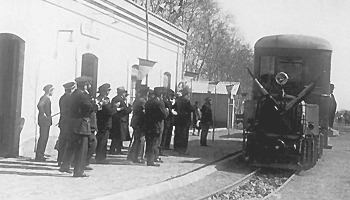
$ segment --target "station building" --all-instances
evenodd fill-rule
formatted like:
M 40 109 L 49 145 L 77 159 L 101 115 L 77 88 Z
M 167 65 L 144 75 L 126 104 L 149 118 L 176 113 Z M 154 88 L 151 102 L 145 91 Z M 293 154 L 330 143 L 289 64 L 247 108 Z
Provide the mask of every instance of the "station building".
M 99 85 L 110 83 L 112 87 L 110 98 L 116 96 L 116 87 L 123 86 L 128 90 L 130 97 L 129 102 L 135 95 L 135 87 L 134 66 L 139 64 L 140 59 L 152 60 L 156 63 L 148 74 L 147 83 L 150 88 L 157 86 L 163 86 L 175 89 L 182 72 L 183 55 L 187 34 L 179 28 L 151 13 L 148 16 L 149 28 L 148 35 L 146 29 L 146 13 L 145 9 L 128 0 L 33 0 L 27 1 L 18 0 L 2 1 L 0 8 L 0 138 L 0 156 L 10 156 L 27 155 L 23 148 L 23 144 L 32 144 L 33 150 L 39 134 L 39 129 L 37 125 L 37 104 L 40 97 L 44 94 L 43 87 L 47 84 L 53 84 L 55 90 L 51 99 L 53 115 L 59 113 L 58 101 L 64 92 L 63 84 L 72 81 L 77 77 L 82 75 L 91 76 L 94 80 L 94 92 Z M 53 124 L 50 131 L 50 135 L 59 135 L 58 124 L 59 114 L 53 117 Z M 143 83 L 147 82 L 144 78 Z

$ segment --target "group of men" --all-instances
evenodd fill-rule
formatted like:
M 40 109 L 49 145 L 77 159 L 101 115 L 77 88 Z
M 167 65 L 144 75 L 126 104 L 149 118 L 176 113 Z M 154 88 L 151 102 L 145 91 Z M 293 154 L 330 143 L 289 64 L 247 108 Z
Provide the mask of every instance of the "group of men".
M 174 144 L 174 150 L 181 155 L 188 155 L 187 149 L 188 145 L 189 130 L 191 123 L 191 114 L 195 109 L 190 102 L 188 86 L 184 88 L 175 100 L 175 92 L 164 87 L 155 87 L 153 91 L 143 84 L 139 86 L 133 105 L 127 104 L 126 100 L 127 92 L 124 87 L 117 87 L 117 96 L 110 100 L 108 96 L 112 87 L 107 82 L 98 88 L 99 95 L 95 98 L 89 94 L 93 78 L 82 76 L 75 79 L 75 82 L 70 82 L 63 85 L 65 92 L 59 100 L 60 112 L 60 118 L 59 123 L 60 133 L 57 146 L 58 154 L 57 162 L 60 167 L 59 172 L 73 173 L 73 177 L 87 177 L 84 171 L 93 169 L 88 165 L 95 152 L 96 164 L 108 164 L 107 158 L 107 147 L 108 139 L 112 139 L 109 151 L 112 155 L 122 155 L 123 141 L 131 140 L 129 132 L 129 114 L 133 112 L 130 126 L 133 128 L 133 138 L 127 159 L 135 163 L 144 164 L 146 159 L 147 166 L 157 166 L 163 162 L 159 156 L 167 156 L 162 150 L 170 150 L 170 145 L 173 129 L 175 125 Z M 52 122 L 50 97 L 54 89 L 52 85 L 48 85 L 43 88 L 45 92 L 38 104 L 39 113 L 38 120 L 40 131 L 36 154 L 36 160 L 45 161 L 45 150 Z M 211 99 L 207 98 L 202 108 L 202 117 L 201 121 L 203 129 L 200 142 L 202 146 L 207 146 L 206 141 L 209 127 L 212 122 L 211 107 Z M 70 167 L 74 167 L 73 172 Z

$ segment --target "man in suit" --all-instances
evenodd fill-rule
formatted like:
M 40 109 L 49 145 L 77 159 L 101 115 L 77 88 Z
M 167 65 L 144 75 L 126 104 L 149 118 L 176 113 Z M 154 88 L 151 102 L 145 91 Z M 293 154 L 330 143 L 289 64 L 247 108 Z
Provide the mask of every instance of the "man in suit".
M 77 85 L 77 89 L 72 93 L 69 99 L 69 111 L 67 127 L 71 138 L 67 145 L 66 150 L 64 157 L 63 162 L 59 170 L 60 172 L 64 172 L 71 173 L 69 168 L 74 158 L 74 170 L 73 177 L 87 177 L 84 171 L 86 164 L 86 159 L 88 148 L 88 139 L 91 134 L 90 122 L 91 114 L 93 111 L 93 104 L 90 96 L 88 93 L 88 91 L 91 86 L 92 78 L 84 76 L 82 76 L 75 79 Z
M 158 143 L 160 135 L 162 134 L 163 130 L 163 120 L 168 116 L 168 112 L 165 107 L 164 103 L 162 99 L 163 88 L 161 87 L 156 87 L 154 90 L 154 98 L 147 101 L 145 105 L 146 133 L 145 131 L 146 141 L 147 166 L 158 166 L 160 165 L 154 163 L 157 158 L 158 147 L 159 143 Z
M 133 129 L 133 137 L 134 139 L 130 150 L 128 156 L 128 160 L 132 160 L 134 164 L 135 163 L 144 163 L 144 161 L 142 158 L 142 149 L 144 144 L 145 138 L 145 104 L 147 100 L 147 96 L 149 91 L 148 87 L 144 85 L 141 85 L 138 91 L 138 95 L 135 100 L 133 104 L 133 115 L 131 121 L 131 126 Z M 141 159 L 138 158 L 141 157 Z
M 175 117 L 175 126 L 174 147 L 174 151 L 178 151 L 180 155 L 190 155 L 187 151 L 188 143 L 189 132 L 189 128 L 191 123 L 191 114 L 194 110 L 194 108 L 191 104 L 189 98 L 190 100 L 189 94 L 190 90 L 188 86 L 187 85 L 181 90 L 182 95 L 178 98 L 177 98 L 176 102 L 173 107 L 177 114 Z
M 70 96 L 75 87 L 75 82 L 69 82 L 63 85 L 65 92 L 60 98 L 59 101 L 60 114 L 59 125 L 60 130 L 58 146 L 58 155 L 57 160 L 59 167 L 62 163 L 63 159 L 63 157 L 67 143 L 69 140 L 69 135 L 67 131 L 67 120 L 68 116 L 69 98 Z
M 130 138 L 129 127 L 129 115 L 132 111 L 132 106 L 126 104 L 126 96 L 127 92 L 123 86 L 117 88 L 117 96 L 113 98 L 111 103 L 113 107 L 117 109 L 117 111 L 112 117 L 112 126 L 110 134 L 110 139 L 112 139 L 111 145 L 110 148 L 110 154 L 121 155 L 123 154 L 121 150 L 123 145 L 123 141 L 126 141 L 127 137 L 128 134 Z
M 45 93 L 40 99 L 38 104 L 37 107 L 39 111 L 38 116 L 38 124 L 40 128 L 39 132 L 40 134 L 38 141 L 35 160 L 40 161 L 46 161 L 45 155 L 45 151 L 49 135 L 50 127 L 52 125 L 51 108 L 51 103 L 50 98 L 53 94 L 53 89 L 54 91 L 53 85 L 49 84 L 43 88 L 43 89 Z
M 208 96 L 205 100 L 205 104 L 202 106 L 201 110 L 202 114 L 201 121 L 202 125 L 202 129 L 200 139 L 200 145 L 208 147 L 207 142 L 207 137 L 209 128 L 212 124 L 213 122 L 212 115 L 212 111 L 211 107 L 212 103 L 212 99 L 209 97 Z
M 96 136 L 97 138 L 97 144 L 95 160 L 96 158 L 96 164 L 108 164 L 108 161 L 106 159 L 108 136 L 109 138 L 109 132 L 112 126 L 112 116 L 116 113 L 117 109 L 118 108 L 112 108 L 111 106 L 110 99 L 108 98 L 111 88 L 110 89 L 110 84 L 106 83 L 102 85 L 101 85 L 98 90 L 99 96 L 96 98 L 102 109 L 98 111 L 97 112 L 96 117 L 97 115 L 97 123 L 98 131 Z

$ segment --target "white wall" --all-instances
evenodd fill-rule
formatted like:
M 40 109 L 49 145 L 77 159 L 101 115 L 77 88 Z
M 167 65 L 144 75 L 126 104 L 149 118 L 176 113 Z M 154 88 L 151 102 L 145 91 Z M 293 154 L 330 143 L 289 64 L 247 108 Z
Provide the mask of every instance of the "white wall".
M 64 91 L 62 85 L 67 82 L 73 81 L 75 77 L 80 76 L 82 58 L 82 54 L 87 53 L 95 54 L 98 58 L 98 86 L 107 82 L 112 85 L 111 97 L 115 96 L 116 87 L 123 86 L 130 88 L 130 80 L 131 66 L 138 63 L 138 58 L 146 58 L 146 33 L 144 28 L 140 27 L 121 17 L 114 17 L 104 14 L 98 9 L 92 9 L 78 1 L 64 0 L 55 1 L 31 0 L 32 1 L 14 0 L 8 1 L 0 0 L 0 33 L 10 33 L 21 37 L 25 42 L 25 55 L 22 102 L 22 116 L 26 121 L 22 131 L 20 144 L 33 139 L 36 132 L 36 116 L 37 112 L 36 105 L 40 97 L 43 93 L 42 88 L 49 83 L 53 84 L 56 89 L 52 98 L 52 114 L 59 112 L 58 101 Z M 149 77 L 149 87 L 163 85 L 163 72 L 170 72 L 172 76 L 171 88 L 175 88 L 177 51 L 179 51 L 178 70 L 178 76 L 181 76 L 181 68 L 183 46 L 151 32 L 149 50 L 149 59 L 157 62 Z M 98 40 L 81 34 L 81 24 L 87 24 L 99 31 Z M 58 126 L 52 126 L 50 135 L 59 135 Z M 58 32 L 65 29 L 72 30 L 73 41 L 69 43 L 70 32 Z M 57 124 L 59 115 L 52 120 Z

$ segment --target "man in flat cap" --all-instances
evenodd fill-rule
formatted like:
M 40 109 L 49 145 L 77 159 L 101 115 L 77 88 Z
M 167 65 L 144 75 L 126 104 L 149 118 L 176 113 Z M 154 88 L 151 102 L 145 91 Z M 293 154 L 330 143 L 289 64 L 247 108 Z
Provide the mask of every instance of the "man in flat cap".
M 77 89 L 72 93 L 69 100 L 68 115 L 68 121 L 67 125 L 69 134 L 72 139 L 67 145 L 66 150 L 63 161 L 59 170 L 60 172 L 64 172 L 71 173 L 69 168 L 74 158 L 74 170 L 73 177 L 88 177 L 84 172 L 85 165 L 88 148 L 88 139 L 90 135 L 91 137 L 90 119 L 94 104 L 92 103 L 90 95 L 88 94 L 88 90 L 91 86 L 92 78 L 84 76 L 82 76 L 75 79 L 77 85 Z
M 38 141 L 35 160 L 40 161 L 46 161 L 45 155 L 45 151 L 49 135 L 50 126 L 52 125 L 51 108 L 51 103 L 50 98 L 53 94 L 53 89 L 54 91 L 53 85 L 49 84 L 43 88 L 43 89 L 45 93 L 44 94 L 40 99 L 38 104 L 37 107 L 39 111 L 38 116 L 38 124 L 40 128 L 39 132 L 40 134 Z
M 180 97 L 176 99 L 176 102 L 173 107 L 177 114 L 175 117 L 174 123 L 175 127 L 174 144 L 174 151 L 176 151 L 180 153 L 178 154 L 185 155 L 190 155 L 187 151 L 188 143 L 189 129 L 191 122 L 191 113 L 194 112 L 194 107 L 191 105 L 190 100 L 189 93 L 190 91 L 188 86 L 187 85 L 182 89 Z
M 146 126 L 145 121 L 145 103 L 147 102 L 147 98 L 149 90 L 149 88 L 145 85 L 140 85 L 139 90 L 138 88 L 137 96 L 134 102 L 133 103 L 133 115 L 131 121 L 131 126 L 133 129 L 133 142 L 128 154 L 128 160 L 132 160 L 134 164 L 135 163 L 144 163 L 142 151 L 143 147 L 144 147 Z
M 112 126 L 112 116 L 116 113 L 117 109 L 116 107 L 112 108 L 111 106 L 110 99 L 108 98 L 111 88 L 110 89 L 110 84 L 106 83 L 99 87 L 97 93 L 99 93 L 99 95 L 96 99 L 97 101 L 100 105 L 102 109 L 98 110 L 96 114 L 97 118 L 97 123 L 98 131 L 96 136 L 97 138 L 96 157 L 95 155 L 96 163 L 97 164 L 108 164 L 108 161 L 106 160 L 107 148 L 107 144 L 110 130 Z
M 113 107 L 117 109 L 117 111 L 112 117 L 112 127 L 110 133 L 110 139 L 112 139 L 111 145 L 110 148 L 110 154 L 118 155 L 122 155 L 123 154 L 121 150 L 123 145 L 123 141 L 126 141 L 127 137 L 128 134 L 130 139 L 129 126 L 129 115 L 132 111 L 132 107 L 131 104 L 127 105 L 126 100 L 126 96 L 127 92 L 123 86 L 117 88 L 117 96 L 113 98 L 111 103 Z
M 156 87 L 154 90 L 154 98 L 147 101 L 145 105 L 146 133 L 145 131 L 146 143 L 147 166 L 158 166 L 160 165 L 153 162 L 157 161 L 157 153 L 159 152 L 158 147 L 159 143 L 158 143 L 160 136 L 163 132 L 163 120 L 168 116 L 168 112 L 165 107 L 162 97 L 164 90 L 162 87 Z
M 69 135 L 67 131 L 68 110 L 69 102 L 69 98 L 71 94 L 75 88 L 75 82 L 69 82 L 63 85 L 65 92 L 60 98 L 59 101 L 60 114 L 59 125 L 58 125 L 60 129 L 59 139 L 58 146 L 58 155 L 57 160 L 59 167 L 62 163 L 63 159 L 63 157 L 67 143 L 69 140 Z
M 212 111 L 211 107 L 212 103 L 212 99 L 210 97 L 206 97 L 208 98 L 205 98 L 205 102 L 202 107 L 201 110 L 202 114 L 201 121 L 202 125 L 202 129 L 200 139 L 200 145 L 208 147 L 207 142 L 207 138 L 209 127 L 213 124 Z

